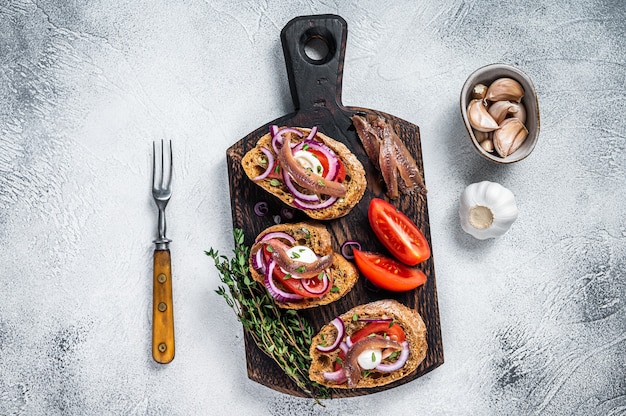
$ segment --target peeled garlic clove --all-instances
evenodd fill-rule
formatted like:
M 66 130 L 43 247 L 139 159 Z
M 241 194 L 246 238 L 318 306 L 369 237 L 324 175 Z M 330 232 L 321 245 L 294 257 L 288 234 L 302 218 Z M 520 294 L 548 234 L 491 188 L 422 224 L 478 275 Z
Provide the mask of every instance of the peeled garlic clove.
M 488 88 L 486 85 L 482 84 L 478 84 L 476 85 L 475 85 L 472 91 L 472 98 L 475 99 L 481 99 L 481 100 L 485 98 Z
M 488 112 L 499 125 L 512 111 L 517 111 L 516 104 L 509 101 L 497 101 L 488 106 Z
M 478 99 L 474 99 L 469 103 L 467 111 L 469 121 L 472 127 L 477 130 L 483 132 L 488 132 L 496 130 L 499 126 L 488 112 L 483 100 Z
M 500 78 L 496 80 L 489 86 L 485 99 L 489 101 L 503 101 L 507 100 L 509 101 L 520 102 L 525 93 L 520 83 L 510 78 Z
M 474 135 L 478 143 L 479 142 L 480 143 L 484 141 L 484 140 L 491 139 L 493 133 L 491 132 L 484 132 L 474 130 Z
M 488 152 L 491 153 L 494 151 L 495 147 L 492 139 L 486 139 L 482 141 L 481 140 L 480 144 L 483 149 Z
M 503 157 L 506 157 L 518 149 L 522 144 L 528 135 L 528 131 L 524 125 L 518 118 L 510 118 L 503 121 L 499 129 L 494 132 L 493 137 L 494 146 L 499 155 Z

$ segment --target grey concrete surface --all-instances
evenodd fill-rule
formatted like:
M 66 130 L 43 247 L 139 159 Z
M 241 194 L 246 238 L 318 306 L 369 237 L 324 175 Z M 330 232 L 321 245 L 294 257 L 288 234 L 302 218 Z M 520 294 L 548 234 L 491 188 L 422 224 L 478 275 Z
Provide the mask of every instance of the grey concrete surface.
M 369 415 L 390 414 L 469 415 L 626 415 L 626 121 L 626 6 L 622 0 L 497 2 L 493 0 L 413 2 L 347 1 L 128 1 L 1 0 L 0 9 L 0 415 Z M 342 102 L 382 110 L 420 125 L 446 364 L 423 377 L 396 389 L 364 397 L 326 401 L 324 407 L 270 390 L 247 379 L 241 327 L 226 304 L 215 293 L 219 277 L 203 251 L 211 247 L 230 254 L 232 242 L 225 150 L 258 126 L 292 110 L 279 38 L 280 29 L 296 15 L 339 13 L 349 24 Z M 462 83 L 474 69 L 494 61 L 514 64 L 529 74 L 537 87 L 542 118 L 540 140 L 532 156 L 512 166 L 493 166 L 474 152 L 464 130 L 458 104 Z M 152 239 L 155 232 L 155 209 L 149 194 L 152 139 L 172 139 L 176 157 L 175 194 L 168 208 L 173 258 L 177 355 L 172 365 L 158 366 L 150 357 Z M 497 181 L 514 192 L 521 215 L 506 235 L 497 240 L 479 241 L 461 231 L 457 213 L 459 195 L 467 184 L 483 180 Z

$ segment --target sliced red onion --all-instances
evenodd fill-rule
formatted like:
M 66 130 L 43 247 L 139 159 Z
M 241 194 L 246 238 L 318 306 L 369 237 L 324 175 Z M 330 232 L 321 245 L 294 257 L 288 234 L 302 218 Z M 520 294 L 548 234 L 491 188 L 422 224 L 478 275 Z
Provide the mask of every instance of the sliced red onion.
M 348 253 L 348 248 L 352 246 L 354 246 L 356 249 L 361 250 L 361 245 L 358 241 L 348 240 L 342 245 L 341 249 L 341 253 L 343 257 L 349 260 L 350 260 L 354 259 L 354 255 Z
M 343 367 L 338 370 L 333 372 L 324 372 L 323 375 L 326 380 L 333 381 L 340 384 L 345 382 L 347 379 L 347 377 L 345 373 L 345 369 Z
M 295 215 L 293 210 L 288 208 L 282 208 L 280 212 L 281 212 L 281 216 L 287 220 L 290 220 L 294 218 L 294 214 Z
M 348 344 L 347 346 L 346 342 L 342 341 L 339 346 L 339 347 L 345 355 L 347 353 L 349 349 Z
M 284 182 L 291 194 L 296 198 L 304 201 L 313 202 L 319 201 L 318 195 L 314 194 L 306 194 L 301 192 L 297 189 L 293 183 L 289 174 L 283 169 L 283 176 Z
M 297 207 L 301 209 L 309 209 L 314 210 L 326 208 L 332 205 L 337 201 L 338 197 L 329 197 L 328 199 L 322 202 L 317 204 L 311 203 L 298 199 L 297 198 L 293 200 L 293 204 Z
M 285 302 L 296 301 L 304 299 L 301 295 L 296 294 L 287 292 L 282 290 L 277 287 L 274 281 L 273 274 L 276 264 L 274 261 L 270 261 L 267 272 L 265 276 L 264 283 L 268 291 L 272 297 L 276 300 L 280 302 Z
M 314 277 L 306 279 L 302 279 L 301 282 L 304 289 L 309 293 L 316 295 L 320 295 L 324 293 L 328 288 L 330 281 L 326 272 L 324 272 L 323 275 L 321 288 L 313 288 L 309 283 L 314 279 L 318 279 L 318 277 Z
M 254 205 L 254 211 L 257 216 L 261 217 L 266 215 L 269 211 L 268 205 L 266 201 L 261 201 Z
M 265 154 L 268 159 L 267 163 L 268 165 L 265 171 L 260 175 L 259 175 L 252 179 L 253 181 L 257 181 L 261 180 L 265 178 L 272 172 L 274 165 L 274 156 L 270 150 L 264 147 L 261 147 L 261 151 Z
M 277 131 L 276 134 L 272 135 L 272 146 L 276 154 L 278 154 L 279 150 L 282 146 L 283 142 L 283 134 L 288 132 L 296 134 L 298 137 L 302 137 L 303 133 L 300 131 L 296 129 L 292 128 L 284 128 Z
M 296 242 L 295 238 L 289 234 L 285 232 L 280 231 L 276 231 L 274 232 L 270 232 L 262 236 L 260 237 L 262 238 L 257 238 L 256 242 L 265 242 L 275 238 L 279 239 L 283 239 L 293 244 Z
M 269 130 L 271 137 L 273 137 L 277 134 L 278 130 L 278 126 L 276 125 L 271 125 L 269 126 Z
M 409 346 L 407 341 L 403 341 L 401 344 L 403 348 L 402 349 L 400 355 L 397 360 L 393 363 L 389 364 L 380 364 L 374 368 L 381 372 L 391 372 L 396 371 L 402 368 L 406 363 L 408 359 L 409 355 Z
M 342 319 L 337 317 L 330 322 L 333 324 L 337 330 L 337 336 L 335 340 L 332 345 L 327 346 L 323 347 L 319 345 L 316 346 L 316 349 L 321 352 L 331 352 L 335 350 L 339 347 L 342 342 L 343 337 L 345 333 L 345 326 Z
M 350 348 L 355 344 L 352 341 L 350 336 L 347 336 L 345 342 L 349 350 L 349 348 Z
M 257 251 L 253 258 L 253 268 L 257 270 L 261 270 L 265 271 L 265 263 L 263 259 L 263 249 L 261 246 Z
M 307 141 L 312 140 L 316 135 L 318 131 L 318 127 L 316 126 L 314 126 L 310 131 L 310 132 L 306 139 L 304 140 Z

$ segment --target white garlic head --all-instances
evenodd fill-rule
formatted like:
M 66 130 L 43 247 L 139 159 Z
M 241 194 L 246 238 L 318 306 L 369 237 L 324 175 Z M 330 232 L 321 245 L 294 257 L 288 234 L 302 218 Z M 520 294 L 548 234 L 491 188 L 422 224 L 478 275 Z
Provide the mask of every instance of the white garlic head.
M 465 232 L 481 240 L 498 237 L 506 233 L 518 216 L 518 211 L 513 193 L 508 189 L 497 183 L 486 181 L 474 183 L 466 187 L 461 196 L 459 206 L 459 211 L 461 226 Z

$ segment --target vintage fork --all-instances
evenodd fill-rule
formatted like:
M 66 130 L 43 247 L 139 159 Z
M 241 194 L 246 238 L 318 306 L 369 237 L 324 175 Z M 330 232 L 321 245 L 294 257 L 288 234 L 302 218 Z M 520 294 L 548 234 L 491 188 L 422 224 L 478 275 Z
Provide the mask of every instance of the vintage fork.
M 153 177 L 152 194 L 158 209 L 158 237 L 155 241 L 153 280 L 153 316 L 152 339 L 152 353 L 154 361 L 164 364 L 171 362 L 175 354 L 173 308 L 173 303 L 171 273 L 171 258 L 169 248 L 170 241 L 166 236 L 166 228 L 165 209 L 172 195 L 171 186 L 173 163 L 171 141 L 169 141 L 169 150 L 161 139 L 160 153 L 156 142 L 153 142 Z

